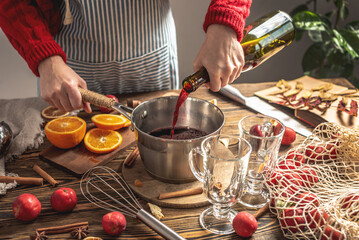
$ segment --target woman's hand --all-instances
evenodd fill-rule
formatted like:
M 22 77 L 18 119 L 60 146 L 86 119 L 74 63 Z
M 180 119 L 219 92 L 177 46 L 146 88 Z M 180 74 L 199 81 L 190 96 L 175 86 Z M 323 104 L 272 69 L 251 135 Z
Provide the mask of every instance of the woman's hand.
M 208 27 L 205 40 L 201 47 L 199 52 L 193 64 L 194 70 L 198 71 L 203 65 L 206 69 L 210 78 L 210 83 L 206 86 L 215 92 L 219 91 L 221 87 L 233 82 L 240 74 L 244 64 L 244 55 L 242 47 L 238 41 L 237 36 L 234 30 L 224 25 L 217 24 L 213 24 Z
M 40 76 L 40 83 L 41 97 L 47 102 L 51 105 L 63 111 L 70 112 L 74 110 L 83 108 L 86 112 L 91 113 L 91 108 L 89 103 L 83 103 L 81 95 L 78 89 L 80 87 L 87 90 L 86 82 L 68 66 L 67 66 L 63 60 L 60 56 L 51 56 L 40 63 L 38 68 Z

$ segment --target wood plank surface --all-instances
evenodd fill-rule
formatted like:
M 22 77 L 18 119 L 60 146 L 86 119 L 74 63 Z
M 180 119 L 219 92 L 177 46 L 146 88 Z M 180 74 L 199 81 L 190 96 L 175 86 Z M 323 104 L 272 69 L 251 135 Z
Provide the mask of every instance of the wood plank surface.
M 6 171 L 16 173 L 23 177 L 39 177 L 31 168 L 36 163 L 59 182 L 59 186 L 53 188 L 49 183 L 45 182 L 43 186 L 19 186 L 15 189 L 11 190 L 4 196 L 0 196 L 0 239 L 29 239 L 29 235 L 34 234 L 36 228 L 63 225 L 73 223 L 88 221 L 89 223 L 90 236 L 96 236 L 105 239 L 162 239 L 157 233 L 135 219 L 126 216 L 127 226 L 125 231 L 118 237 L 113 237 L 109 236 L 103 231 L 101 223 L 103 217 L 108 211 L 99 208 L 91 204 L 82 195 L 79 186 L 80 179 L 64 170 L 39 159 L 39 153 L 50 145 L 46 140 L 45 143 L 38 149 L 28 151 L 18 158 L 6 164 Z M 200 214 L 207 206 L 187 209 L 167 208 L 163 207 L 162 210 L 165 217 L 162 222 L 185 238 L 188 239 L 241 239 L 235 234 L 219 236 L 203 230 L 199 224 L 198 218 Z M 225 125 L 223 129 L 224 133 L 238 134 L 238 129 L 237 124 L 240 119 L 245 116 L 254 113 L 243 106 L 228 99 L 216 93 L 212 93 L 203 87 L 190 95 L 196 97 L 208 100 L 216 98 L 218 102 L 218 107 L 222 109 L 225 115 Z M 31 193 L 38 197 L 42 205 L 42 210 L 40 216 L 35 220 L 31 222 L 22 222 L 14 218 L 12 211 L 12 203 L 15 198 L 22 193 Z M 78 203 L 75 209 L 69 213 L 58 213 L 51 209 L 50 199 L 52 192 L 56 189 L 61 187 L 69 187 L 74 189 L 78 197 Z M 259 240 L 278 239 L 284 239 L 278 223 L 276 217 L 270 213 L 267 213 L 259 219 L 259 224 L 258 229 L 251 239 Z M 255 84 L 234 84 L 234 86 L 239 88 L 246 96 L 251 96 L 256 91 L 273 86 L 274 83 L 257 83 Z M 135 148 L 132 146 L 117 156 L 105 165 L 120 172 L 125 157 Z M 142 101 L 164 95 L 165 91 L 140 94 L 124 95 L 119 97 L 120 102 L 125 103 L 127 98 L 134 98 Z M 297 135 L 297 139 L 292 146 L 282 146 L 279 153 L 282 154 L 303 141 L 304 137 Z M 70 234 L 65 234 L 51 235 L 49 239 L 71 239 Z M 238 204 L 234 208 L 238 211 L 246 210 L 253 212 Z M 140 200 L 141 204 L 147 209 L 145 201 Z M 174 91 L 176 94 L 180 91 Z

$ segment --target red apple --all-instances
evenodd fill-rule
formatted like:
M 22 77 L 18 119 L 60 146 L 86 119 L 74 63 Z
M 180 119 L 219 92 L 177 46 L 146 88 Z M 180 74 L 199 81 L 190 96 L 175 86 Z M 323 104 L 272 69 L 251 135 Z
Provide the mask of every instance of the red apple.
M 319 144 L 314 144 L 316 145 L 310 145 L 306 147 L 305 154 L 306 157 L 309 158 L 307 161 L 309 164 L 322 163 L 323 163 L 324 155 L 324 149 L 323 147 L 318 145 Z
M 278 135 L 281 131 L 282 130 L 282 126 L 279 122 L 274 128 L 273 133 L 274 135 Z
M 285 159 L 281 161 L 280 161 L 277 166 L 277 168 L 285 170 L 286 169 L 295 169 L 297 168 L 295 162 L 291 160 Z
M 311 188 L 314 184 L 318 182 L 319 180 L 318 176 L 316 172 L 312 167 L 308 166 L 304 166 L 296 170 L 297 173 L 300 177 L 302 179 L 303 185 L 304 186 L 308 188 Z
M 270 199 L 270 203 L 272 207 L 285 207 L 292 206 L 295 204 L 293 200 L 294 192 L 289 189 L 282 190 L 281 188 L 282 192 L 278 193 L 274 191 L 273 191 L 271 195 L 272 195 Z
M 313 193 L 309 192 L 303 192 L 299 194 L 295 197 L 298 199 L 298 206 L 303 207 L 304 207 L 309 204 L 312 206 L 318 207 L 320 204 L 319 198 Z
M 252 126 L 249 131 L 250 134 L 255 136 L 262 137 L 264 136 L 262 130 L 261 131 L 261 126 L 260 124 L 256 124 Z
M 321 238 L 321 240 L 344 240 L 344 237 L 340 231 L 331 226 L 326 226 L 324 230 L 324 232 Z
M 283 145 L 289 145 L 293 143 L 296 139 L 296 133 L 293 129 L 289 127 L 285 127 L 285 129 L 283 137 L 281 143 Z
M 24 221 L 31 221 L 33 220 L 40 214 L 41 210 L 41 203 L 34 195 L 27 193 L 19 195 L 15 200 L 14 200 L 12 205 L 13 211 L 14 216 L 18 219 Z
M 305 158 L 302 153 L 296 150 L 292 150 L 290 151 L 289 151 L 286 157 L 287 160 L 292 160 L 295 164 L 295 165 L 299 167 L 300 166 L 306 162 Z
M 52 193 L 51 198 L 51 205 L 53 209 L 59 212 L 67 212 L 72 211 L 75 207 L 77 203 L 77 198 L 76 194 L 74 190 L 70 188 L 60 188 L 58 189 Z
M 326 224 L 327 220 L 328 222 L 329 217 L 328 213 L 318 208 L 314 208 L 312 209 L 308 208 L 306 212 L 307 213 L 306 218 L 307 223 L 311 229 L 314 229 L 319 228 Z
M 296 192 L 303 185 L 302 181 L 299 175 L 297 174 L 293 171 L 289 171 L 283 170 L 284 171 L 276 170 L 271 175 L 269 179 L 266 183 L 269 185 L 274 186 L 280 186 L 284 188 L 289 188 L 287 189 Z
M 353 217 L 357 216 L 359 212 L 359 210 L 357 210 L 357 207 L 359 203 L 359 193 L 349 193 L 347 197 L 344 198 L 341 202 L 341 207 L 345 210 L 349 208 L 352 208 L 348 211 L 350 211 L 349 215 Z M 353 204 L 357 204 L 355 205 L 352 207 Z
M 250 237 L 257 229 L 258 225 L 257 221 L 253 215 L 245 211 L 242 211 L 237 214 L 233 220 L 232 224 L 235 231 L 240 237 Z
M 124 231 L 126 227 L 126 219 L 124 215 L 121 213 L 116 211 L 114 212 L 110 212 L 103 216 L 102 223 L 103 228 L 106 233 L 110 235 L 118 235 Z
M 114 110 L 103 107 L 98 107 L 101 112 L 105 113 L 109 113 L 113 111 Z M 113 99 L 117 102 L 118 102 L 118 100 L 116 96 L 112 95 L 106 95 L 107 97 Z
M 305 219 L 303 215 L 303 211 L 302 209 L 298 209 L 294 207 L 289 207 L 291 208 L 284 209 L 284 211 L 282 211 L 280 220 L 281 226 L 285 228 L 287 230 L 293 233 L 295 233 L 305 228 Z
M 326 153 L 324 157 L 325 160 L 333 160 L 337 159 L 337 150 L 335 146 L 337 145 L 330 143 L 329 143 L 325 146 L 326 152 Z

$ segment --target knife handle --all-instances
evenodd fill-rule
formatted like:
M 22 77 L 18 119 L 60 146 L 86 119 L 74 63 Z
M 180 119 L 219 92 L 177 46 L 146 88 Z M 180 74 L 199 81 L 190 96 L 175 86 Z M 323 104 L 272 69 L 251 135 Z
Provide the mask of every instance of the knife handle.
M 219 93 L 235 101 L 239 102 L 244 105 L 246 105 L 246 97 L 236 88 L 232 86 L 228 85 L 227 85 L 223 87 L 219 90 Z
M 84 102 L 88 102 L 96 106 L 103 107 L 107 107 L 105 108 L 111 109 L 113 105 L 114 105 L 116 101 L 114 99 L 106 97 L 106 96 L 92 91 L 80 88 L 79 87 L 80 94 L 81 92 L 82 99 Z

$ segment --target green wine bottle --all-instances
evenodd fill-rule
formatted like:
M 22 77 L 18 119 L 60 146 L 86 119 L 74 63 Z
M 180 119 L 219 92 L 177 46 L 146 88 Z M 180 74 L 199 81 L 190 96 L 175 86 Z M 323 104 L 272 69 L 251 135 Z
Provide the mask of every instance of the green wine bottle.
M 265 61 L 288 45 L 293 41 L 295 33 L 295 28 L 291 17 L 286 13 L 282 11 L 274 11 L 258 19 L 245 27 L 243 34 L 244 36 L 241 42 L 241 45 L 243 49 L 245 58 L 245 63 L 243 67 L 242 72 L 248 71 L 257 67 Z M 206 69 L 203 66 L 200 70 L 185 78 L 182 83 L 183 88 L 186 92 L 190 93 L 196 90 L 205 83 L 210 81 L 208 73 Z

